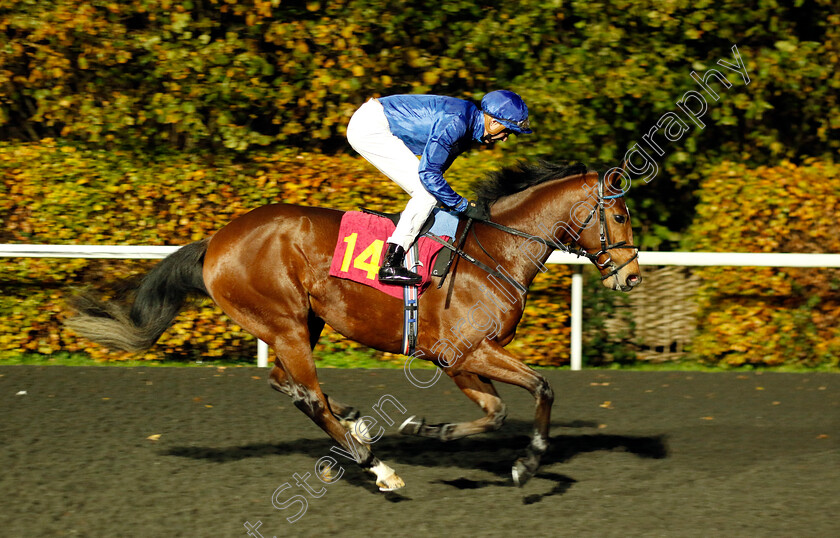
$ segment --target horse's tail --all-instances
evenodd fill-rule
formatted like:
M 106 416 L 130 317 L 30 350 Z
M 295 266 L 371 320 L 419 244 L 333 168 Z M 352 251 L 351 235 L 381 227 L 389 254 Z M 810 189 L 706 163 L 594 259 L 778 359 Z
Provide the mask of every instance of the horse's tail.
M 137 352 L 150 348 L 168 327 L 190 297 L 208 295 L 202 276 L 203 261 L 209 240 L 205 239 L 182 247 L 155 266 L 141 281 L 128 298 L 105 300 L 90 292 L 84 292 L 71 298 L 69 302 L 76 314 L 65 322 L 66 326 L 81 336 L 114 349 Z

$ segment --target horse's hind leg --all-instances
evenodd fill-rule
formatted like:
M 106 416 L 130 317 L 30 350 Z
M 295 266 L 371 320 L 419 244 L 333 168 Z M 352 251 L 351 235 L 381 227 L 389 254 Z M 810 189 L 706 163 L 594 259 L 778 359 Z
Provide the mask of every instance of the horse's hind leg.
M 269 377 L 269 383 L 272 388 L 284 394 L 292 396 L 286 372 L 282 369 L 282 364 L 280 360 L 276 360 Z M 309 340 L 310 352 L 314 349 L 325 326 L 325 322 L 316 316 L 311 309 L 307 316 L 307 325 Z
M 455 373 L 448 369 L 446 370 L 458 387 L 486 413 L 484 417 L 470 422 L 437 424 L 431 425 L 425 424 L 425 420 L 413 416 L 406 420 L 399 429 L 402 434 L 438 438 L 444 441 L 456 439 L 484 432 L 498 430 L 503 424 L 506 417 L 506 407 L 496 392 L 491 382 L 487 379 L 469 372 L 463 372 Z
M 355 421 L 359 417 L 360 413 L 351 407 L 344 406 L 331 398 L 325 394 L 332 414 L 336 417 L 345 428 L 353 433 Z M 269 383 L 272 388 L 290 397 L 294 397 L 294 392 L 291 388 L 288 377 L 283 369 L 279 360 L 277 360 L 269 375 Z M 332 474 L 329 466 L 322 471 L 321 479 L 327 482 L 332 481 Z M 364 437 L 360 440 L 358 436 L 354 435 L 359 442 L 364 442 Z
M 361 413 L 351 406 L 344 404 L 325 394 L 331 411 L 342 423 L 347 429 L 352 429 L 352 423 L 360 417 Z M 307 323 L 309 334 L 310 350 L 314 350 L 317 343 L 324 328 L 325 324 L 324 320 L 317 317 L 314 312 L 310 310 L 308 314 Z
M 276 361 L 269 375 L 269 383 L 272 388 L 288 396 L 293 397 L 294 392 L 290 383 L 287 375 L 279 361 Z M 353 421 L 359 418 L 360 412 L 354 408 L 341 403 L 332 398 L 328 395 L 324 394 L 331 412 L 335 417 L 341 421 Z
M 374 457 L 368 446 L 356 441 L 331 410 L 327 397 L 321 390 L 312 356 L 309 338 L 301 338 L 302 324 L 294 324 L 289 320 L 276 328 L 276 336 L 274 344 L 277 359 L 270 375 L 272 387 L 292 397 L 294 405 L 308 416 L 343 448 L 343 453 L 353 458 L 364 469 L 376 475 L 376 483 L 381 491 L 390 491 L 403 487 L 404 483 L 392 469 Z

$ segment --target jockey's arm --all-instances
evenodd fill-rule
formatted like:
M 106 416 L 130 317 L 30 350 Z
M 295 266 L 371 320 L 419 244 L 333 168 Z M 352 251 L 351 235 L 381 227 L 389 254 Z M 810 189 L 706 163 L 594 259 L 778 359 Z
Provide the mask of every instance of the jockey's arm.
M 455 192 L 447 182 L 443 175 L 459 152 L 456 149 L 456 139 L 451 131 L 458 131 L 450 125 L 445 130 L 432 136 L 427 143 L 420 160 L 419 174 L 421 182 L 428 192 L 434 196 L 438 201 L 459 212 L 464 210 L 468 204 L 467 199 Z

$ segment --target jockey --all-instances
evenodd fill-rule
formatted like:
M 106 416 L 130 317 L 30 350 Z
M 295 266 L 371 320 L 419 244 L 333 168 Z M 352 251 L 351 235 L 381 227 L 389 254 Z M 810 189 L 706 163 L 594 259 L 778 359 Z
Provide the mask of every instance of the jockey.
M 451 97 L 431 95 L 396 95 L 369 100 L 354 113 L 347 127 L 347 139 L 355 150 L 408 193 L 411 197 L 394 232 L 387 241 L 388 245 L 384 262 L 377 275 L 382 284 L 417 285 L 422 277 L 402 266 L 405 252 L 415 240 L 421 228 L 438 202 L 470 218 L 485 220 L 489 218 L 488 210 L 454 192 L 443 176 L 455 158 L 469 148 L 473 141 L 492 143 L 506 140 L 511 133 L 530 134 L 528 108 L 518 94 L 506 90 L 496 90 L 483 96 L 480 109 L 471 102 Z

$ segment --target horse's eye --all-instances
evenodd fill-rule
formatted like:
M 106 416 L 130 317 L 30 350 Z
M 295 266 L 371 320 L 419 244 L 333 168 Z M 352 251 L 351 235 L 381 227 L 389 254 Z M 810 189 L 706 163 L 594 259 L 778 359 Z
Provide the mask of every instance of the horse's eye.
M 624 215 L 617 214 L 613 216 L 615 217 L 614 218 L 617 223 L 622 224 L 626 222 L 626 218 L 628 218 Z

